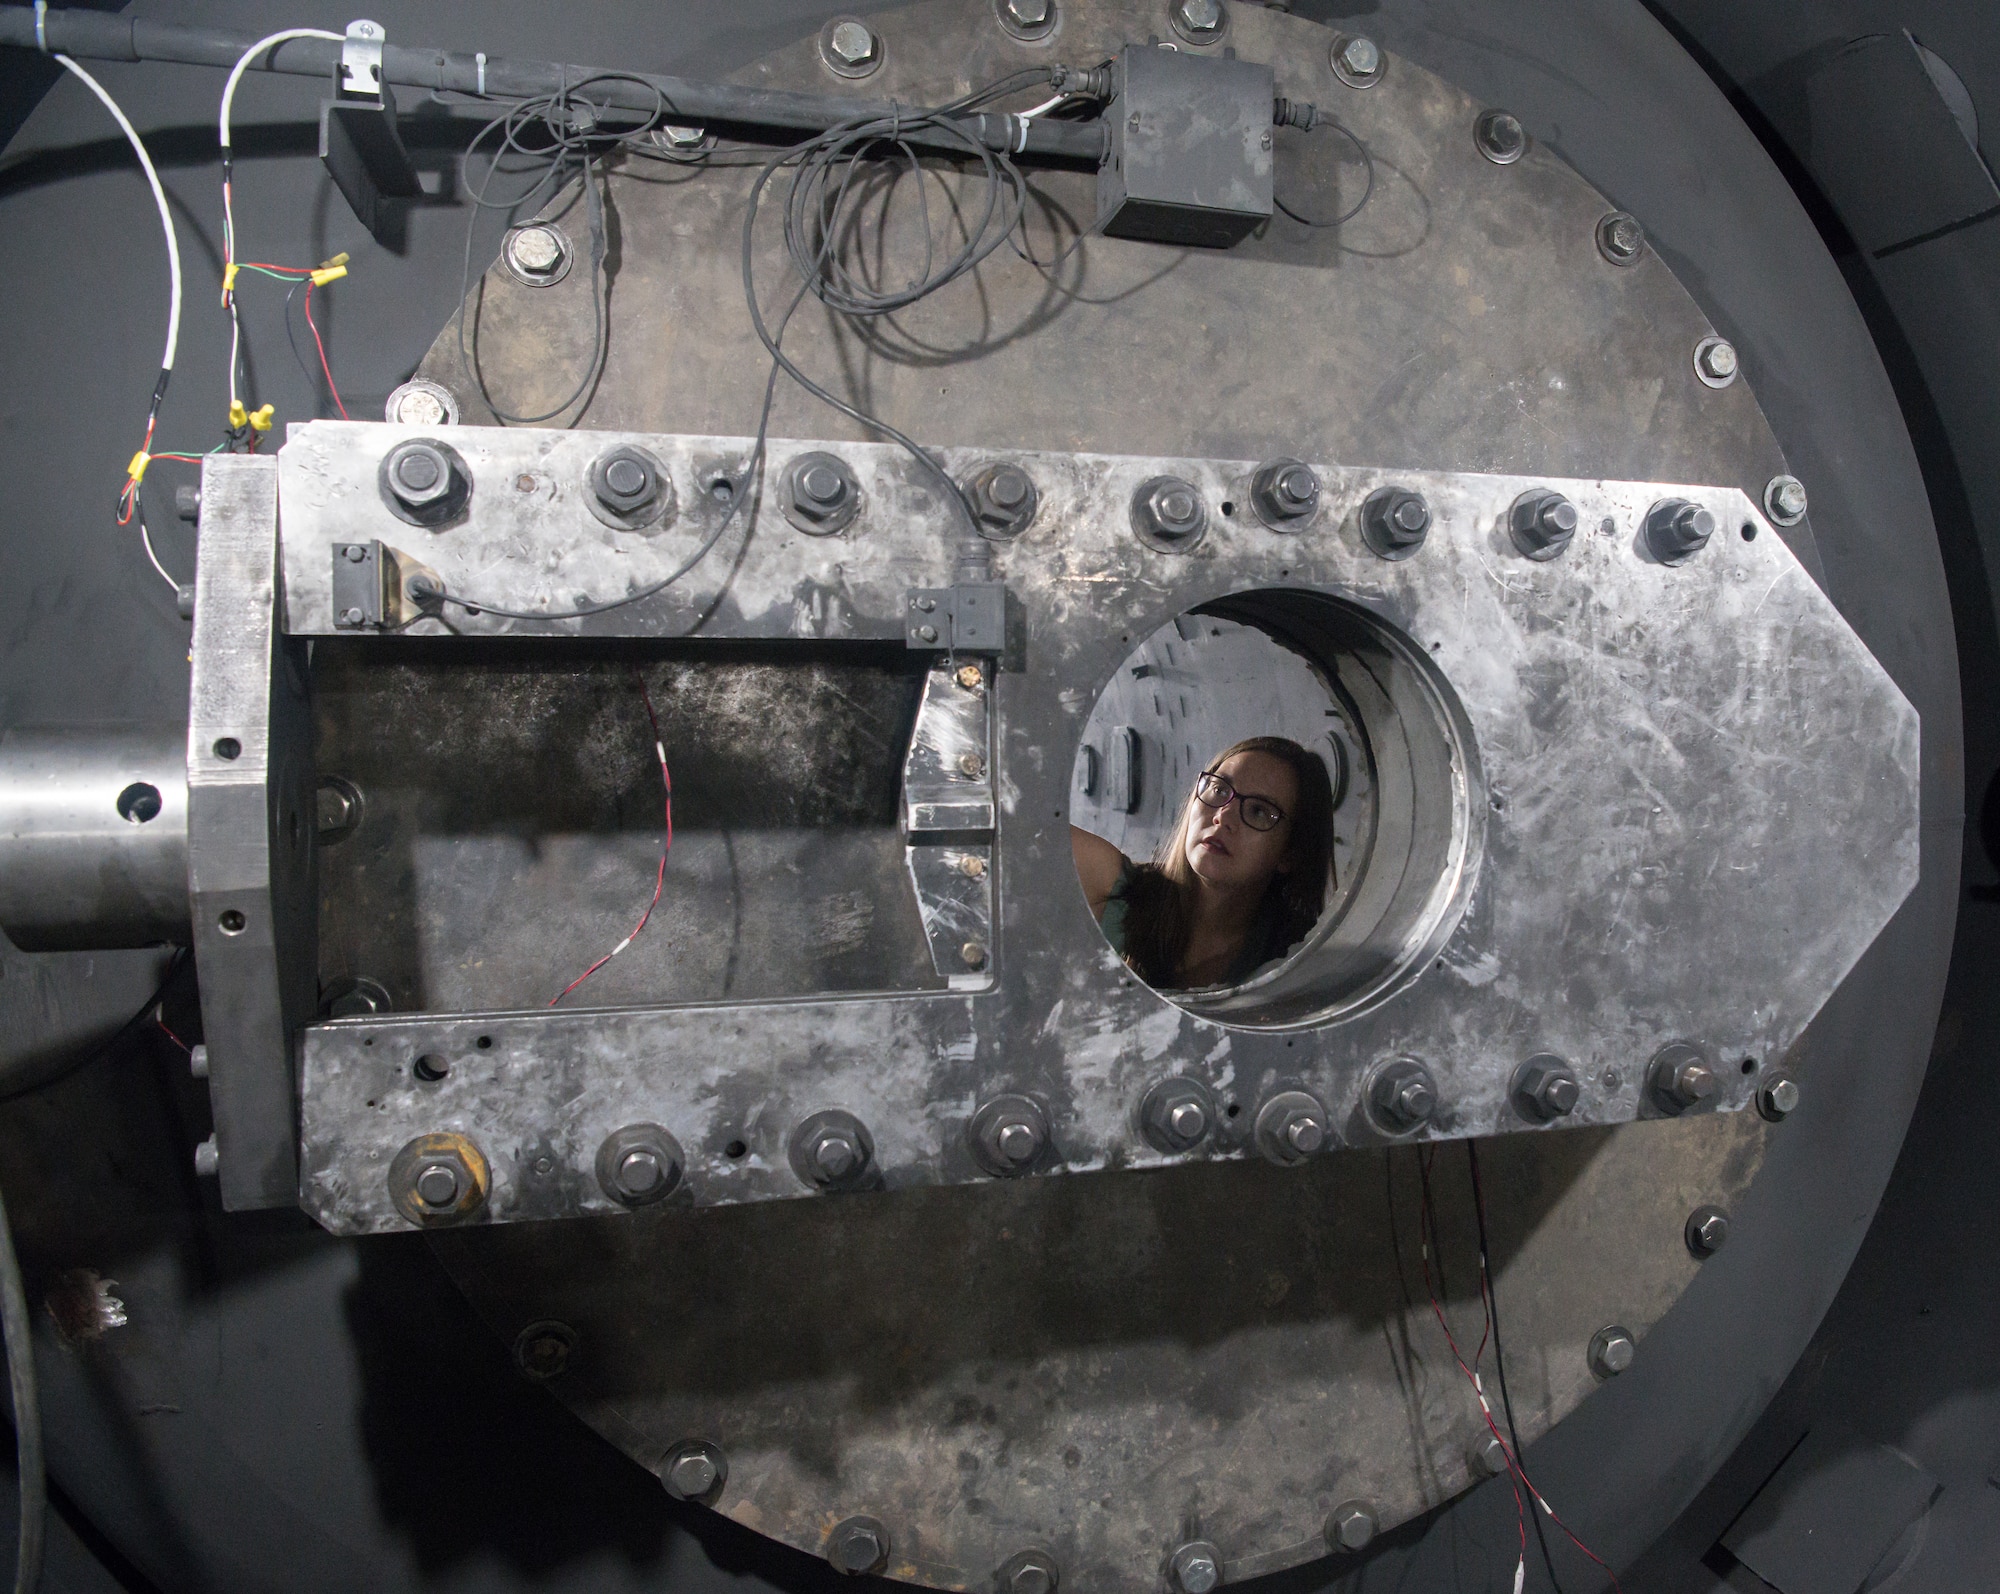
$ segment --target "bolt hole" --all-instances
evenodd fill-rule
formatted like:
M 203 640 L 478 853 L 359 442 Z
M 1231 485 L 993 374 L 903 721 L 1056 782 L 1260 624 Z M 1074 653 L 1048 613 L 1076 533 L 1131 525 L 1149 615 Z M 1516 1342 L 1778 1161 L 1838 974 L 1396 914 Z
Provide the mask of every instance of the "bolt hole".
M 363 1045 L 367 1047 L 371 1047 L 375 1045 L 375 1038 L 371 1036 L 363 1038 Z
M 1281 579 L 1289 579 L 1289 569 L 1281 569 L 1280 574 Z
M 223 934 L 234 935 L 242 933 L 246 926 L 246 917 L 240 910 L 230 909 L 222 912 L 218 919 L 218 925 Z
M 491 1035 L 481 1035 L 476 1038 L 475 1043 L 476 1048 L 482 1050 L 492 1049 L 493 1041 Z
M 1224 516 L 1233 516 L 1236 508 L 1234 501 L 1230 500 L 1223 500 L 1220 506 L 1221 512 Z
M 1747 1076 L 1753 1074 L 1759 1065 L 1754 1058 L 1745 1058 L 1741 1064 L 1741 1072 Z
M 725 507 L 732 503 L 736 495 L 735 483 L 728 476 L 718 475 L 709 480 L 706 490 L 712 501 Z
M 159 790 L 149 783 L 135 782 L 120 792 L 115 802 L 116 810 L 122 818 L 133 824 L 143 824 L 156 818 L 162 810 L 163 804 Z
M 449 1064 L 445 1058 L 437 1054 L 424 1054 L 417 1058 L 413 1066 L 413 1073 L 418 1080 L 427 1083 L 436 1083 L 446 1078 L 449 1073 Z
M 1744 522 L 1741 527 L 1741 537 L 1746 542 L 1754 540 L 1757 535 L 1757 528 L 1755 524 L 1750 522 Z
M 1242 1109 L 1240 1103 L 1232 1101 L 1226 1105 L 1225 1112 L 1226 1118 L 1235 1119 L 1240 1115 Z
M 238 758 L 242 751 L 240 742 L 234 737 L 222 737 L 213 744 L 213 753 L 220 759 L 232 761 Z
M 1489 798 L 1491 808 L 1495 813 L 1504 811 L 1505 801 L 1503 797 L 1496 793 Z
M 739 1139 L 729 1141 L 725 1148 L 725 1156 L 732 1160 L 739 1160 L 747 1155 L 747 1144 Z

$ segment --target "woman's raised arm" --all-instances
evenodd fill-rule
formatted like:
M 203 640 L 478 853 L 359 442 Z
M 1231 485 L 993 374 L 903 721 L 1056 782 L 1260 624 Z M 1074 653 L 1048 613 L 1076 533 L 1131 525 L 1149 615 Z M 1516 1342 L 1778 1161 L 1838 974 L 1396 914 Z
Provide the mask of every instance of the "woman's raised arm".
M 1071 832 L 1073 853 L 1076 869 L 1093 913 L 1101 919 L 1105 905 L 1129 862 L 1115 845 L 1091 832 L 1072 825 Z

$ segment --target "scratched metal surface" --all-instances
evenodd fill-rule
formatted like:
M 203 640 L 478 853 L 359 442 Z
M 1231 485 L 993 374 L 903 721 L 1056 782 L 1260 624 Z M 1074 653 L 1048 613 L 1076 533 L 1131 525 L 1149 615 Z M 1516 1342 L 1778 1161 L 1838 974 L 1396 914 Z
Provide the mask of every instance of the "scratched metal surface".
M 649 1467 L 686 1436 L 715 1439 L 733 1458 L 719 1510 L 808 1552 L 849 1511 L 882 1516 L 897 1541 L 890 1574 L 945 1587 L 987 1586 L 1005 1556 L 1031 1544 L 1055 1549 L 1068 1587 L 1155 1589 L 1169 1547 L 1197 1531 L 1217 1539 L 1232 1579 L 1316 1557 L 1332 1500 L 1365 1497 L 1391 1525 L 1464 1487 L 1463 1443 L 1477 1408 L 1393 1284 L 1379 1152 L 1346 1152 L 1291 1172 L 1250 1164 L 901 1192 L 833 1205 L 794 1201 L 439 1235 L 439 1254 L 503 1335 L 552 1314 L 580 1327 L 577 1369 L 555 1388 L 590 1422 Z M 799 357 L 929 443 L 1258 459 L 1283 452 L 1351 463 L 1713 483 L 1756 495 L 1783 460 L 1745 380 L 1718 394 L 1694 382 L 1687 357 L 1709 325 L 1657 259 L 1615 272 L 1589 246 L 1604 200 L 1539 147 L 1504 170 L 1471 153 L 1472 99 L 1393 55 L 1378 89 L 1345 91 L 1327 71 L 1325 30 L 1274 12 L 1232 5 L 1230 45 L 1277 68 L 1279 92 L 1327 103 L 1371 144 L 1383 183 L 1366 213 L 1336 234 L 1283 221 L 1222 257 L 1093 239 L 1051 287 L 1003 253 L 981 275 L 977 294 L 942 295 L 867 337 L 808 311 L 787 340 Z M 1693 1276 L 1678 1225 L 1697 1200 L 1729 1203 L 1754 1177 L 1768 1129 L 1751 1114 L 1490 1141 L 1488 1187 L 1524 1437 L 1561 1418 L 1589 1391 L 1582 1346 L 1612 1319 L 1642 1334 Z M 742 432 L 762 391 L 734 265 L 744 171 L 618 173 L 610 187 L 618 240 L 609 365 L 583 423 L 642 431 Z M 1162 5 L 1074 0 L 1046 48 L 1008 41 L 983 4 L 941 2 L 875 14 L 889 57 L 871 87 L 929 102 L 1028 61 L 1098 59 L 1127 39 L 1166 33 Z M 487 283 L 480 359 L 510 407 L 558 398 L 575 371 L 590 310 L 577 272 L 559 289 L 522 291 L 496 271 Z M 1359 192 L 1336 144 L 1279 133 L 1279 194 L 1320 215 Z M 1089 174 L 1040 173 L 1036 240 L 1044 255 L 1089 214 Z M 746 80 L 821 87 L 809 38 L 741 73 Z M 781 389 L 775 436 L 842 436 L 839 418 Z M 423 366 L 485 418 L 448 329 Z M 1465 1328 L 1464 1190 L 1455 1188 L 1454 1321 Z M 1405 1274 L 1411 1274 L 1408 1159 L 1401 1158 Z M 1637 857 L 1633 891 L 1658 888 L 1657 860 Z M 760 280 L 778 281 L 775 237 L 760 240 Z M 1809 526 L 1782 533 L 1816 575 Z M 1553 782 L 1540 787 L 1548 816 L 1567 811 Z

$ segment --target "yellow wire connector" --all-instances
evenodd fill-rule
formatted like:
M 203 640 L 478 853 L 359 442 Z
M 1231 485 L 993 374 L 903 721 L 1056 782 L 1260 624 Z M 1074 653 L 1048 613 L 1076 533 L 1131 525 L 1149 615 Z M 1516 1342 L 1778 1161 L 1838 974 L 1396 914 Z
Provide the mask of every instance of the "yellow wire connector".
M 309 273 L 313 285 L 321 287 L 332 281 L 347 275 L 347 264 L 350 257 L 345 251 L 337 254 Z
M 225 296 L 233 291 L 239 269 L 238 264 L 232 260 L 226 266 L 222 282 L 222 291 Z
M 274 405 L 268 403 L 248 415 L 248 423 L 258 433 L 270 432 L 274 422 Z
M 232 400 L 227 413 L 228 426 L 233 431 L 239 431 L 249 422 L 249 412 L 241 400 Z
M 128 466 L 128 479 L 135 484 L 141 482 L 152 457 L 143 449 L 134 454 Z

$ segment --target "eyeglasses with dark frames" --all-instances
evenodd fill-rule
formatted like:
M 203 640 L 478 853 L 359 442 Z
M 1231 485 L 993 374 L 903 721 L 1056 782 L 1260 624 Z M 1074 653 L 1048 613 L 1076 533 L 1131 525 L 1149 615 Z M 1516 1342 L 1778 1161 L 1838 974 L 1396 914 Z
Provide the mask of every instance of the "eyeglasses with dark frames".
M 1266 833 L 1272 830 L 1287 817 L 1283 809 L 1263 796 L 1240 794 L 1227 777 L 1213 772 L 1205 772 L 1196 780 L 1195 797 L 1208 809 L 1221 811 L 1233 801 L 1237 802 L 1243 823 L 1252 830 Z

